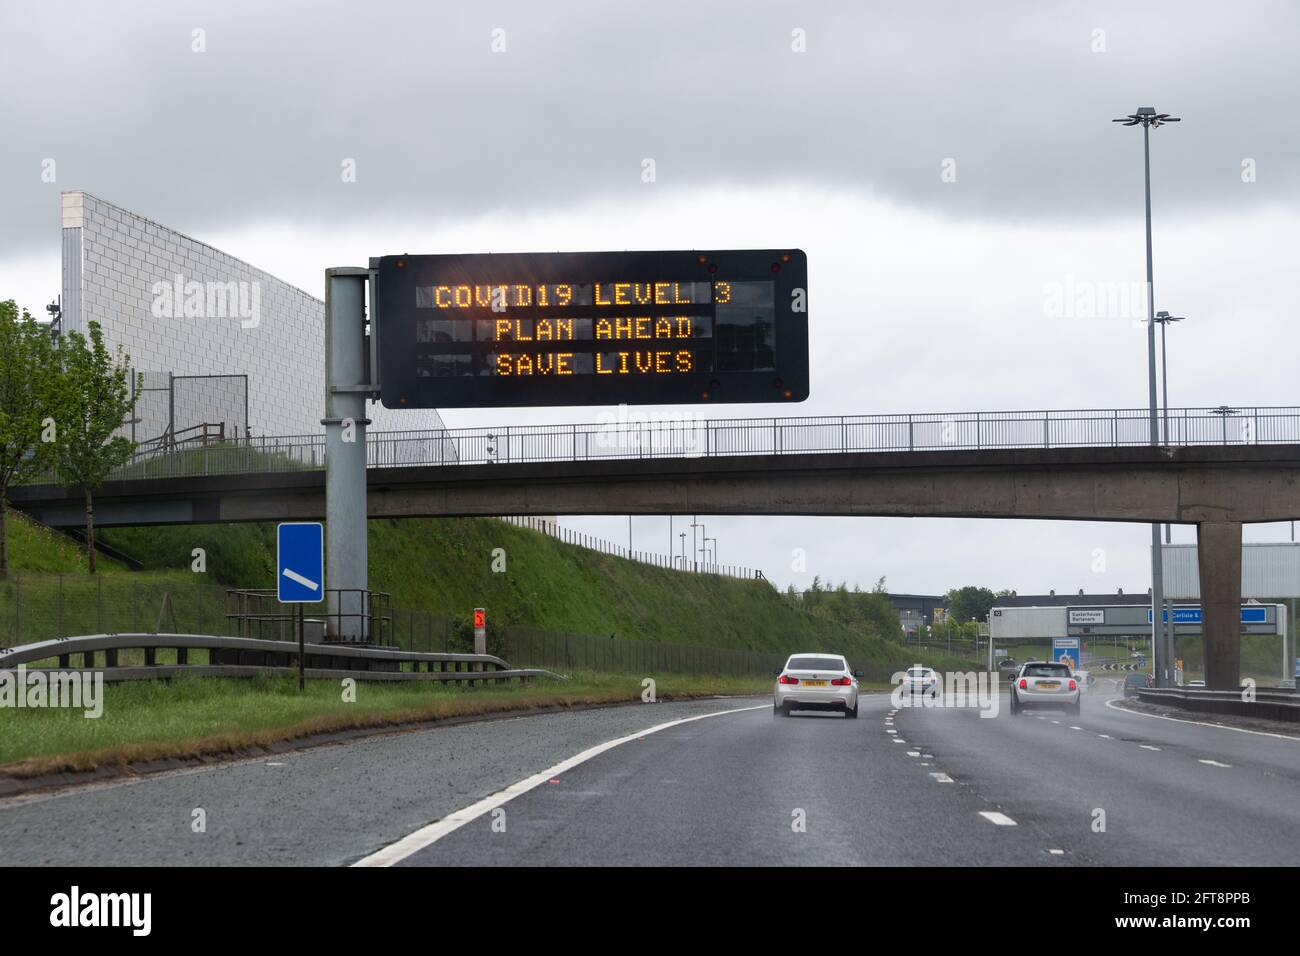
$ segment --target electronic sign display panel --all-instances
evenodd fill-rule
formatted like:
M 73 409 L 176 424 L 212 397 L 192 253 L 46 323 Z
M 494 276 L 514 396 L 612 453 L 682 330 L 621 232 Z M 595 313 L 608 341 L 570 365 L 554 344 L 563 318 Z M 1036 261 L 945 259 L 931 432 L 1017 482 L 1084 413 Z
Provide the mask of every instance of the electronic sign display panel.
M 793 403 L 808 397 L 807 262 L 802 250 L 757 250 L 387 256 L 370 261 L 377 273 L 379 377 L 382 404 L 392 408 L 435 408 L 642 404 Z

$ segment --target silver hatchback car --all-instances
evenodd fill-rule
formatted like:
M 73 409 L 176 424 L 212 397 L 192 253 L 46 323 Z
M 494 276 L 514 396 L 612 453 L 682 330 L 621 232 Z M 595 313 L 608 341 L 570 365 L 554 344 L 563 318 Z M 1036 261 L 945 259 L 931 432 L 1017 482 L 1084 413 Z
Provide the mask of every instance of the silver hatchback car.
M 1010 713 L 1019 714 L 1024 707 L 1044 707 L 1061 708 L 1076 716 L 1080 711 L 1080 694 L 1079 685 L 1068 665 L 1054 662 L 1028 662 L 1022 665 L 1010 688 Z
M 793 709 L 832 710 L 842 712 L 848 718 L 857 718 L 858 712 L 859 675 L 852 672 L 844 656 L 825 654 L 800 654 L 789 657 L 785 665 L 778 673 L 774 688 L 773 715 L 790 716 Z

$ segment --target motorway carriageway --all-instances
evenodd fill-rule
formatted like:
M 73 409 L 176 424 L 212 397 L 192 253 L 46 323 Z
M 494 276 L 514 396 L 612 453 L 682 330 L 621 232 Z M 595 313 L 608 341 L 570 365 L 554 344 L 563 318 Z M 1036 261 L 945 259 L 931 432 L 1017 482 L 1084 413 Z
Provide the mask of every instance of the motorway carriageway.
M 1294 865 L 1300 848 L 1300 737 L 1263 735 L 1124 712 L 1100 683 L 1084 700 L 1080 716 L 1037 710 L 1013 717 L 981 718 L 976 710 L 893 708 L 887 695 L 862 695 L 858 721 L 818 714 L 773 717 L 769 698 L 662 703 L 484 721 L 403 733 L 244 762 L 56 793 L 14 798 L 0 803 L 0 864 L 133 865 L 518 865 Z M 207 814 L 207 833 L 191 832 L 192 810 L 201 806 Z

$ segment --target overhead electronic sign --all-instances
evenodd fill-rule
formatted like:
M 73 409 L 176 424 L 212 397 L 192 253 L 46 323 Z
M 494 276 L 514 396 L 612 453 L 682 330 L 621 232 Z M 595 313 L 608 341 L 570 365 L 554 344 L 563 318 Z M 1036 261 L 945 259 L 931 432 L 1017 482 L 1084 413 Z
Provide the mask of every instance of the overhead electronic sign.
M 808 398 L 807 263 L 802 250 L 757 250 L 384 256 L 370 261 L 377 274 L 377 331 L 381 401 L 389 408 L 797 402 Z

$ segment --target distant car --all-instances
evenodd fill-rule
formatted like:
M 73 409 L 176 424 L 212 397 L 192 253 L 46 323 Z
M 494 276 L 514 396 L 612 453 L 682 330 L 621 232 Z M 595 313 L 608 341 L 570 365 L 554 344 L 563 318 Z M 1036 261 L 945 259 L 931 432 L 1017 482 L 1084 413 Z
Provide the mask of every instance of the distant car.
M 1011 686 L 1010 708 L 1011 714 L 1018 714 L 1026 707 L 1046 707 L 1061 708 L 1076 716 L 1080 711 L 1080 694 L 1078 681 L 1074 678 L 1068 665 L 1056 662 L 1036 662 L 1025 662 Z
M 902 694 L 906 696 L 919 695 L 937 698 L 940 691 L 940 680 L 938 675 L 932 668 L 921 666 L 911 666 L 904 674 L 901 685 Z
M 779 673 L 774 687 L 773 714 L 789 717 L 794 709 L 841 711 L 848 718 L 856 718 L 858 714 L 859 673 L 852 672 L 846 659 L 840 655 L 818 654 L 791 655 Z
M 1134 696 L 1138 690 L 1150 686 L 1150 677 L 1144 673 L 1129 673 L 1125 678 L 1123 685 L 1123 696 L 1126 697 Z
M 1005 681 L 1009 681 L 1017 676 L 1019 669 L 1019 665 L 1014 659 L 1006 658 L 998 662 L 998 671 L 999 679 Z

